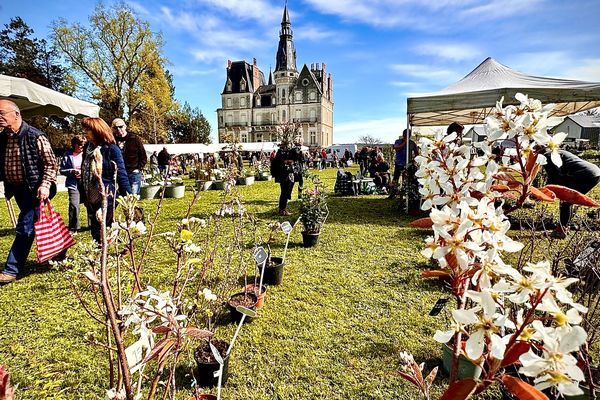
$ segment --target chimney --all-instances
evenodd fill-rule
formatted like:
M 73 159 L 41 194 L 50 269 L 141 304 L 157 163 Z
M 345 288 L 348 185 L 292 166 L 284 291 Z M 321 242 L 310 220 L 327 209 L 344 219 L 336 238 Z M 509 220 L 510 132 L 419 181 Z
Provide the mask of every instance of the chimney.
M 253 58 L 253 65 L 252 69 L 253 75 L 252 77 L 253 81 L 253 86 L 252 91 L 256 91 L 260 85 L 260 78 L 259 69 L 257 65 L 257 61 L 256 58 Z
M 328 79 L 328 88 L 329 100 L 332 101 L 333 101 L 332 86 L 332 81 L 331 74 L 329 74 Z
M 229 71 L 230 67 L 231 69 L 232 61 L 228 59 L 227 64 L 227 68 Z
M 319 63 L 316 63 L 316 70 L 319 70 L 320 68 L 320 67 Z

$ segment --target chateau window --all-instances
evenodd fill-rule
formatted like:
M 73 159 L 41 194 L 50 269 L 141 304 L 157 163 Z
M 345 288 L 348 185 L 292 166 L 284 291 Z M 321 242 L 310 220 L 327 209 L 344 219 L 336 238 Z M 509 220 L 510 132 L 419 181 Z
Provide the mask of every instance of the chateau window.
M 302 92 L 300 91 L 296 91 L 295 94 L 295 98 L 296 102 L 301 102 L 302 100 Z
M 226 101 L 227 107 L 230 108 L 232 107 L 232 100 L 231 98 L 227 98 Z
M 263 141 L 263 137 L 262 133 L 256 133 L 256 142 L 261 142 Z
M 232 92 L 232 81 L 228 78 L 226 85 L 226 90 L 230 92 L 231 90 Z
M 316 132 L 314 131 L 310 131 L 310 143 L 311 145 L 315 145 L 317 143 L 316 140 Z
M 285 104 L 285 100 L 286 94 L 285 89 L 282 89 L 281 94 L 282 100 L 282 104 Z
M 243 97 L 240 99 L 240 103 L 241 107 L 245 107 L 246 105 L 246 99 L 247 98 Z
M 256 114 L 255 121 L 256 119 L 256 124 L 259 125 L 260 125 L 262 121 L 262 117 L 261 114 Z
M 245 91 L 246 89 L 246 82 L 244 78 L 242 78 L 240 82 L 240 89 L 241 91 Z
M 248 142 L 248 136 L 247 132 L 242 132 L 240 135 L 240 141 L 245 143 Z
M 315 109 L 311 109 L 310 112 L 310 118 L 311 122 L 315 122 L 316 120 L 316 111 Z
M 282 122 L 286 122 L 287 120 L 286 110 L 282 110 Z
M 302 117 L 302 113 L 301 109 L 296 109 L 296 115 L 295 117 L 297 121 L 300 121 Z
M 314 91 L 310 91 L 309 95 L 309 99 L 311 100 L 315 100 L 316 98 L 316 92 Z
M 227 114 L 226 121 L 226 125 L 228 126 L 232 126 L 233 124 L 233 116 L 234 115 L 230 114 L 228 116 Z
M 241 123 L 242 125 L 246 125 L 247 120 L 246 115 L 245 113 L 242 113 L 240 117 Z

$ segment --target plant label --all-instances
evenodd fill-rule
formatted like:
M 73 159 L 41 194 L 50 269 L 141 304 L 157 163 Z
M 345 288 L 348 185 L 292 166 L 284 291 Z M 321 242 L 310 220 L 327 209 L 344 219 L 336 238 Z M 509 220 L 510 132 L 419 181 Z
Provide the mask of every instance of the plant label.
M 286 222 L 281 223 L 281 228 L 283 232 L 287 235 L 291 232 L 293 228 L 289 221 L 284 221 Z
M 448 298 L 439 298 L 429 313 L 430 316 L 436 316 L 441 312 L 445 305 L 448 301 Z
M 257 264 L 261 264 L 265 262 L 268 256 L 266 251 L 263 246 L 256 248 L 253 253 L 253 255 L 257 263 Z
M 140 362 L 144 359 L 143 350 L 148 347 L 148 342 L 144 340 L 138 340 L 130 346 L 125 349 L 126 356 L 129 368 L 131 373 L 133 373 L 140 369 L 144 365 Z
M 257 316 L 257 315 L 256 311 L 252 310 L 242 306 L 237 306 L 236 309 L 239 312 L 249 317 L 253 318 Z
M 221 365 L 225 364 L 217 348 L 211 343 L 209 343 L 210 348 L 213 355 L 216 361 Z

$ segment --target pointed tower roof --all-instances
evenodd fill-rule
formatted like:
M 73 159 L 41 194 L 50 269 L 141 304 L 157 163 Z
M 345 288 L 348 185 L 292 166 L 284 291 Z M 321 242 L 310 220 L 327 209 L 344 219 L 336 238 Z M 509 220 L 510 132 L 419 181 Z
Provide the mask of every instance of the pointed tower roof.
M 280 37 L 276 59 L 276 66 L 275 71 L 297 71 L 296 62 L 296 52 L 292 37 L 294 36 L 291 27 L 291 23 L 288 12 L 287 3 L 285 4 L 281 25 Z
M 273 77 L 271 68 L 270 66 L 269 74 L 268 85 L 273 85 Z

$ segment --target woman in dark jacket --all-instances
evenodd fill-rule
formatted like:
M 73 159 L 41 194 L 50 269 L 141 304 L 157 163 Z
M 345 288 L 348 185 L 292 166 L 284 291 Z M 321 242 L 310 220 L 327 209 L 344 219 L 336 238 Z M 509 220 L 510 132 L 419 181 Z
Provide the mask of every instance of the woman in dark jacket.
M 101 239 L 100 232 L 101 226 L 96 216 L 97 211 L 102 207 L 102 197 L 99 184 L 93 169 L 97 168 L 96 164 L 98 160 L 97 154 L 98 150 L 102 159 L 102 169 L 101 178 L 108 195 L 108 205 L 106 219 L 106 226 L 110 226 L 113 221 L 113 212 L 115 200 L 117 190 L 121 196 L 132 193 L 122 155 L 113 135 L 111 129 L 105 121 L 99 118 L 84 118 L 81 123 L 88 140 L 83 152 L 81 180 L 88 210 L 93 214 L 90 219 L 92 236 L 96 242 L 100 243 Z M 115 168 L 116 170 L 116 183 L 115 180 Z
M 281 190 L 279 200 L 279 214 L 285 216 L 291 215 L 287 208 L 287 202 L 291 199 L 294 183 L 300 179 L 302 171 L 300 164 L 303 158 L 302 153 L 293 148 L 289 148 L 289 142 L 282 141 L 280 147 L 272 161 L 271 168 L 275 181 L 280 184 Z

